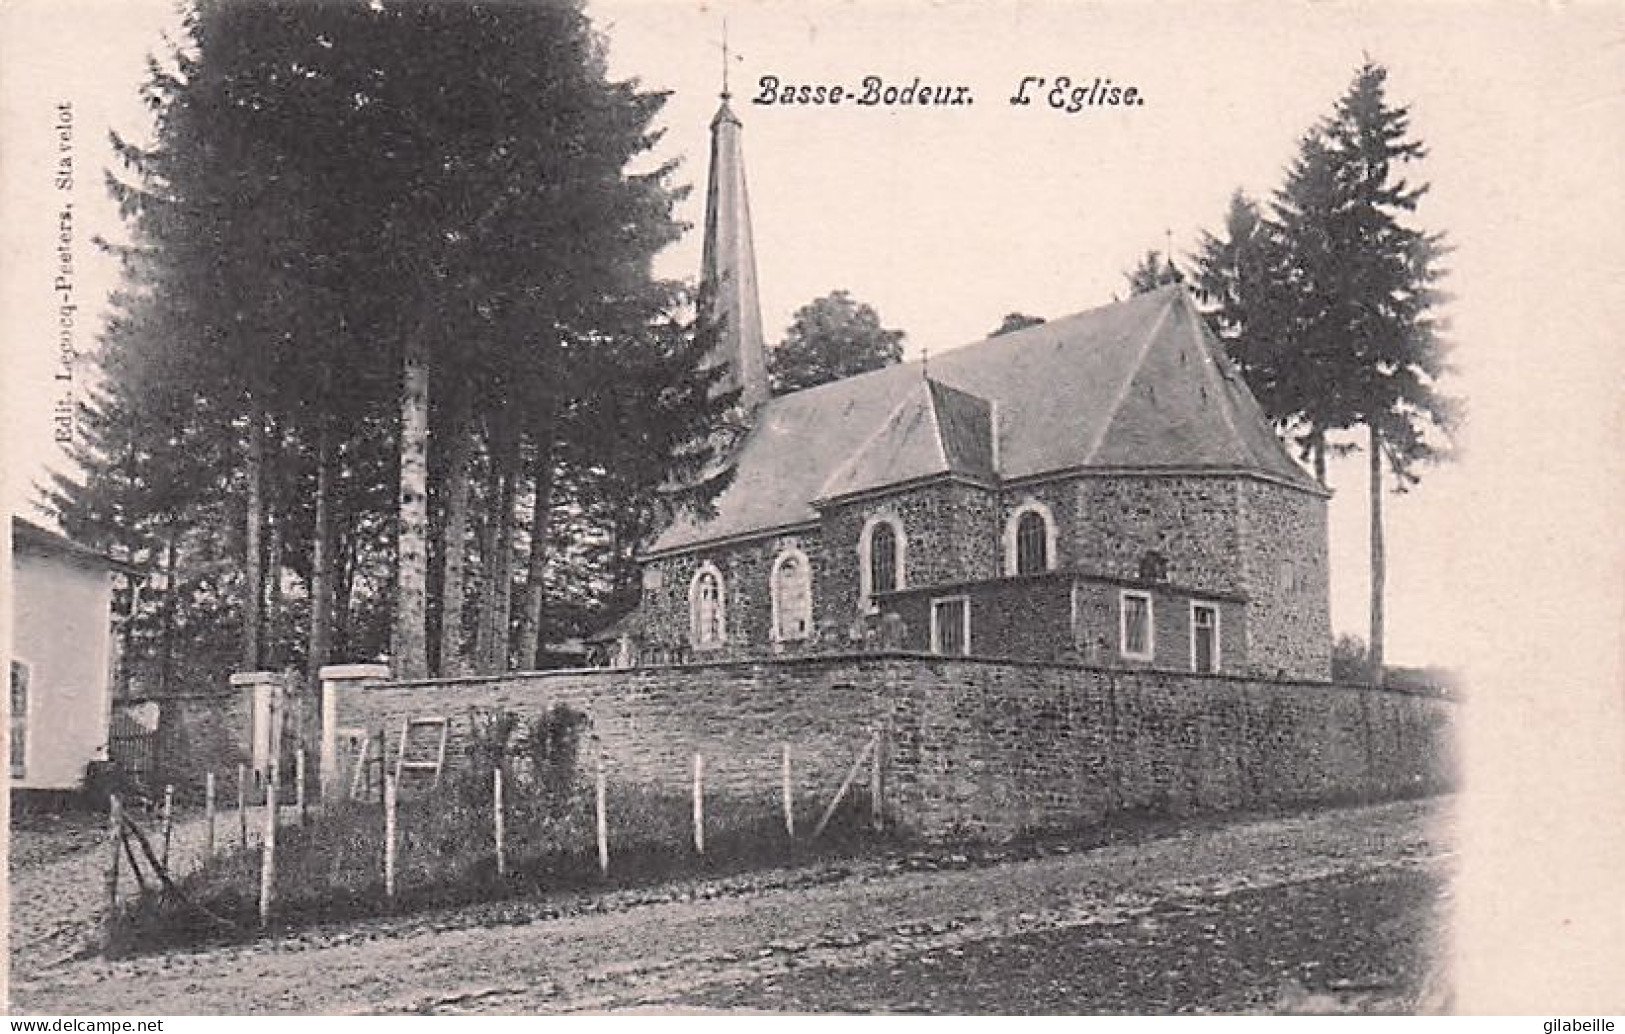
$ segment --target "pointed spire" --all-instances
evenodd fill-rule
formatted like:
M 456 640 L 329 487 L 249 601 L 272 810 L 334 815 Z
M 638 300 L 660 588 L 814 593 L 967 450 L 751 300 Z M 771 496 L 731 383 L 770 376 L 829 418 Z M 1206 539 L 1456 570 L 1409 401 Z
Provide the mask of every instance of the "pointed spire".
M 701 281 L 712 290 L 713 316 L 721 323 L 720 340 L 712 360 L 727 363 L 729 369 L 718 390 L 740 389 L 740 404 L 748 413 L 768 397 L 765 348 L 757 284 L 757 275 L 741 138 L 743 125 L 729 106 L 726 69 L 731 58 L 724 38 L 724 78 L 721 104 L 709 127 L 712 135 Z

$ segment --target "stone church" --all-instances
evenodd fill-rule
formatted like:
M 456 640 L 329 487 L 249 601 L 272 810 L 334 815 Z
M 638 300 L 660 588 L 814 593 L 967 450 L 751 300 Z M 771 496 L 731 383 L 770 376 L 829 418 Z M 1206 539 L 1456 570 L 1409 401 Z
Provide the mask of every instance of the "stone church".
M 728 387 L 739 388 L 748 428 L 729 456 L 735 473 L 708 520 L 681 518 L 645 550 L 640 608 L 617 625 L 623 662 L 693 662 L 874 649 L 1321 680 L 1330 673 L 1326 491 L 1291 458 L 1181 286 L 1177 285 L 950 351 L 770 399 L 739 120 L 724 97 L 713 123 L 703 262 L 725 330 L 717 361 L 728 363 Z

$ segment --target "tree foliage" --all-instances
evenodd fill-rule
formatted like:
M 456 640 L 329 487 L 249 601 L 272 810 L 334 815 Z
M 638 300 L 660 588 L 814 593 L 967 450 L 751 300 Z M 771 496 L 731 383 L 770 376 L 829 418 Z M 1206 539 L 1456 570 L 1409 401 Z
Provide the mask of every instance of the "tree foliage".
M 782 343 L 769 352 L 769 376 L 774 395 L 797 391 L 901 362 L 905 332 L 883 327 L 876 309 L 865 303 L 855 301 L 847 290 L 837 290 L 798 309 Z
M 1268 416 L 1290 432 L 1324 484 L 1327 452 L 1355 447 L 1330 436 L 1359 427 L 1366 431 L 1370 483 L 1372 587 L 1369 665 L 1379 673 L 1383 664 L 1385 559 L 1381 502 L 1385 469 L 1401 491 L 1418 481 L 1420 465 L 1447 457 L 1460 416 L 1460 402 L 1439 390 L 1438 381 L 1449 369 L 1436 308 L 1447 298 L 1439 288 L 1447 247 L 1443 235 L 1418 229 L 1410 222 L 1429 187 L 1407 180 L 1405 170 L 1425 157 L 1424 145 L 1411 137 L 1409 109 L 1386 101 L 1387 69 L 1367 61 L 1328 117 L 1306 133 L 1266 216 L 1242 194 L 1233 197 L 1222 236 L 1204 235 L 1196 279 L 1217 330 Z
M 546 546 L 554 478 L 575 469 L 573 502 L 595 522 L 644 514 L 668 471 L 704 461 L 700 442 L 719 411 L 694 374 L 702 351 L 677 286 L 651 279 L 652 256 L 679 235 L 670 165 L 628 171 L 654 144 L 663 95 L 607 78 L 602 44 L 577 1 L 441 4 L 192 1 L 177 51 L 151 63 L 143 93 L 157 131 L 150 148 L 114 141 L 124 167 L 109 180 L 129 229 L 118 245 L 127 280 L 99 349 L 108 389 L 87 415 L 86 479 L 57 484 L 49 500 L 71 532 L 92 528 L 141 560 L 157 557 L 179 540 L 181 570 L 225 549 L 220 592 L 251 629 L 249 664 L 293 663 L 306 639 L 290 626 L 335 626 L 308 648 L 358 659 L 387 651 L 406 555 L 424 592 L 466 555 L 474 562 L 457 595 L 480 603 L 498 666 L 527 649 L 510 650 L 514 556 L 533 536 Z M 436 606 L 409 615 L 413 674 L 421 673 Z M 421 480 L 398 486 L 403 451 L 425 453 Z M 637 415 L 636 429 L 617 438 L 604 432 L 607 410 Z M 331 588 L 331 618 L 311 602 L 322 579 Z M 460 649 L 467 632 L 459 616 L 447 639 Z
M 1183 282 L 1185 276 L 1176 266 L 1171 255 L 1166 255 L 1159 250 L 1147 250 L 1133 269 L 1124 274 L 1131 294 L 1136 295 L 1150 292 L 1166 285 Z
M 1042 317 L 1028 315 L 1020 312 L 1010 312 L 1004 316 L 1000 324 L 993 332 L 988 335 L 990 338 L 1000 336 L 1033 326 L 1040 325 L 1047 321 Z

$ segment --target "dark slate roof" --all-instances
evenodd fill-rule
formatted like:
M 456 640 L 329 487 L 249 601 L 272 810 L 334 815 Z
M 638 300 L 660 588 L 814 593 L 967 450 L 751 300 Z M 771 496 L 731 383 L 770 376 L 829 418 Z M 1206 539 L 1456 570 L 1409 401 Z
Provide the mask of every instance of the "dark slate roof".
M 989 402 L 922 376 L 875 431 L 822 485 L 813 502 L 836 499 L 942 474 L 954 473 L 989 481 L 993 480 L 990 408 Z
M 996 451 L 993 429 L 994 409 L 988 400 L 928 379 L 938 431 L 947 467 L 950 471 L 981 480 L 992 481 L 997 477 L 995 461 Z
M 19 516 L 12 515 L 11 520 L 14 551 L 67 558 L 83 565 L 92 566 L 131 573 L 138 573 L 138 569 L 128 564 L 115 560 L 64 536 L 35 524 Z
M 715 518 L 702 522 L 680 517 L 647 551 L 654 554 L 815 521 L 815 501 L 895 483 L 935 470 L 992 468 L 1005 481 L 1086 468 L 1236 472 L 1267 476 L 1318 494 L 1323 491 L 1287 452 L 1182 287 L 1176 285 L 930 357 L 928 381 L 919 362 L 903 363 L 774 399 L 757 410 L 756 423 L 737 452 L 735 479 L 717 499 Z M 981 405 L 988 405 L 986 452 L 976 431 Z

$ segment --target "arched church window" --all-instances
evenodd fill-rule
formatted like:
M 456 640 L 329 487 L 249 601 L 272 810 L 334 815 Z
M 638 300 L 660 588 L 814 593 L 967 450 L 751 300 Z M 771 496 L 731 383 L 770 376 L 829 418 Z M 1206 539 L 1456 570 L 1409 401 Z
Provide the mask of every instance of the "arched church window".
M 772 630 L 774 641 L 789 641 L 806 639 L 810 633 L 812 625 L 811 571 L 806 556 L 798 550 L 791 549 L 776 559 L 771 578 Z
M 872 608 L 874 595 L 903 589 L 906 583 L 905 566 L 905 546 L 901 523 L 893 516 L 876 516 L 869 520 L 860 539 L 860 588 L 861 604 L 864 609 Z
M 726 604 L 721 574 L 712 564 L 706 563 L 697 571 L 690 588 L 691 643 L 697 649 L 713 648 L 722 645 L 726 639 Z
M 1030 574 L 1044 571 L 1047 567 L 1047 552 L 1046 531 L 1043 519 L 1038 513 L 1030 511 L 1021 516 L 1017 529 L 1017 574 Z
M 875 528 L 870 540 L 870 556 L 871 584 L 876 592 L 890 591 L 897 588 L 897 548 L 895 530 L 888 524 L 880 524 Z
M 1005 571 L 1007 575 L 1024 575 L 1040 573 L 1055 567 L 1055 523 L 1048 507 L 1036 500 L 1030 500 L 1015 510 L 1007 522 L 1005 532 Z

